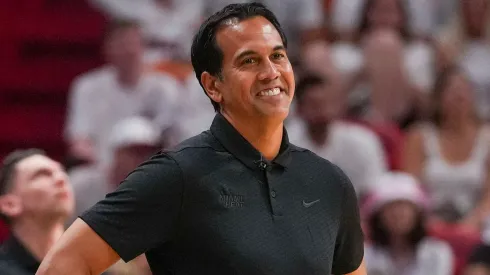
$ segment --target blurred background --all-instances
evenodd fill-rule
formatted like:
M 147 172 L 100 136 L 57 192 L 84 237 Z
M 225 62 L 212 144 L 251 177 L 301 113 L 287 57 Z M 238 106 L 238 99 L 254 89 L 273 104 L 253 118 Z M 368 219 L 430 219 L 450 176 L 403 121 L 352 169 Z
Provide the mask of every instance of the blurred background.
M 288 51 L 296 73 L 296 96 L 287 124 L 290 140 L 339 165 L 351 179 L 357 192 L 366 236 L 366 258 L 370 275 L 463 274 L 490 274 L 490 35 L 490 0 L 261 0 L 274 12 L 285 29 L 290 45 Z M 171 146 L 208 128 L 214 116 L 213 108 L 197 81 L 190 62 L 190 47 L 193 35 L 204 18 L 236 0 L 5 0 L 0 2 L 1 34 L 0 54 L 0 159 L 17 149 L 37 147 L 45 150 L 50 157 L 63 164 L 74 192 L 75 208 L 67 223 L 114 189 L 127 173 L 160 148 Z M 144 259 L 137 259 L 134 263 L 117 265 L 111 274 L 147 274 Z M 0 237 L 5 241 L 10 231 L 3 223 Z

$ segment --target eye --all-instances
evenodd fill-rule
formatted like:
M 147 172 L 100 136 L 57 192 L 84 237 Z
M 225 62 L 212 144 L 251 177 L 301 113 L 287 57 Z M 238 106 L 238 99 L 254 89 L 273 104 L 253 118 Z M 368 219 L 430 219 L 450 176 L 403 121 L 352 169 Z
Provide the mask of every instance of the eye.
M 282 53 L 277 52 L 279 53 L 274 53 L 272 56 L 273 59 L 280 59 L 285 58 L 285 55 Z
M 255 64 L 257 62 L 255 58 L 247 58 L 243 60 L 242 63 L 242 64 L 246 65 L 244 64 Z

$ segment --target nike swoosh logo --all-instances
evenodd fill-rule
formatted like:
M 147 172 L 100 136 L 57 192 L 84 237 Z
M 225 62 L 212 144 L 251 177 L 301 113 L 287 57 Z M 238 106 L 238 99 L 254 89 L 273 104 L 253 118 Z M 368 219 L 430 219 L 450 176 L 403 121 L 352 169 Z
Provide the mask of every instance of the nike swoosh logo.
M 320 202 L 320 199 L 310 202 L 305 202 L 303 199 L 303 206 L 307 208 L 308 208 L 317 203 Z

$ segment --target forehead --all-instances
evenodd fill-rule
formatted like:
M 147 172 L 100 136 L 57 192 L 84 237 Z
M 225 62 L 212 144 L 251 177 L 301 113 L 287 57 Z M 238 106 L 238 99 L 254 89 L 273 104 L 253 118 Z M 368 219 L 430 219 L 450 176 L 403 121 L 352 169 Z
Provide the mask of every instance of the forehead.
M 223 27 L 218 31 L 216 37 L 218 44 L 225 56 L 227 58 L 237 55 L 241 52 L 248 50 L 258 51 L 263 50 L 270 50 L 279 45 L 283 46 L 281 36 L 272 23 L 271 23 L 265 18 L 261 16 L 255 17 L 240 21 L 231 19 L 225 22 Z
M 16 173 L 20 176 L 28 176 L 37 171 L 41 169 L 51 169 L 58 168 L 59 164 L 53 160 L 45 156 L 41 155 L 33 155 L 19 162 L 16 166 Z

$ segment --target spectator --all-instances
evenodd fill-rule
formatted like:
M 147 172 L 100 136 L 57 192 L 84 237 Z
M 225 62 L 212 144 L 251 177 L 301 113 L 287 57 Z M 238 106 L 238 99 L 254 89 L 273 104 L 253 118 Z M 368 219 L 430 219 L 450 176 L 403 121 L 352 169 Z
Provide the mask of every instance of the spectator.
M 416 126 L 408 133 L 404 155 L 404 170 L 416 176 L 427 188 L 434 205 L 432 216 L 437 220 L 452 223 L 457 222 L 478 229 L 484 217 L 488 215 L 490 208 L 490 162 L 489 158 L 490 148 L 490 129 L 479 121 L 475 108 L 473 98 L 473 90 L 465 75 L 459 69 L 452 67 L 443 71 L 436 82 L 433 93 L 434 113 L 432 121 Z
M 192 42 L 192 36 L 203 19 L 204 5 L 204 0 L 140 0 L 136 1 L 132 0 L 90 0 L 94 5 L 114 19 L 133 20 L 139 23 L 142 27 L 143 36 L 147 42 L 148 48 L 146 52 L 145 59 L 148 63 L 155 63 L 169 59 L 180 59 L 189 60 L 190 47 Z
M 182 115 L 177 126 L 177 130 L 180 138 L 184 139 L 189 138 L 202 132 L 208 130 L 216 114 L 214 110 L 211 106 L 211 102 L 209 98 L 205 93 L 196 78 L 194 74 L 192 74 L 186 79 L 185 84 L 186 89 L 185 90 L 188 94 L 185 95 L 185 101 L 182 106 Z
M 351 95 L 351 105 L 363 105 L 363 110 L 359 115 L 368 120 L 379 122 L 396 121 L 400 126 L 404 127 L 413 121 L 423 109 L 425 100 L 426 92 L 430 89 L 432 82 L 434 57 L 432 48 L 426 43 L 417 39 L 410 33 L 408 23 L 409 16 L 401 0 L 366 0 L 361 15 L 357 37 L 354 43 L 348 42 L 337 42 L 332 47 L 332 52 L 334 63 L 341 72 L 351 79 L 350 88 L 346 89 Z
M 82 75 L 74 81 L 70 97 L 66 130 L 66 135 L 69 145 L 70 153 L 75 157 L 102 164 L 106 163 L 109 156 L 108 137 L 112 126 L 122 119 L 137 115 L 146 116 L 157 124 L 161 132 L 168 130 L 174 125 L 179 116 L 178 111 L 180 103 L 179 93 L 183 87 L 173 78 L 160 74 L 144 72 L 142 57 L 143 43 L 138 25 L 131 21 L 114 21 L 109 26 L 105 37 L 104 52 L 109 64 Z
M 475 87 L 475 101 L 481 118 L 490 122 L 490 2 L 486 0 L 460 0 L 461 7 L 458 15 L 455 19 L 440 36 L 440 47 L 445 64 L 457 64 L 461 66 L 468 75 L 469 79 Z
M 434 239 L 428 236 L 425 229 L 426 225 L 425 219 L 428 203 L 427 199 L 419 187 L 419 183 L 409 174 L 397 172 L 384 175 L 377 182 L 376 186 L 365 206 L 365 211 L 368 218 L 368 225 L 371 241 L 366 247 L 365 256 L 368 274 L 373 275 L 392 275 L 396 274 L 405 275 L 453 275 L 453 256 L 450 246 L 444 242 Z
M 104 198 L 106 194 L 114 191 L 129 173 L 164 146 L 157 129 L 151 122 L 142 117 L 131 117 L 118 122 L 112 129 L 109 138 L 109 144 L 111 151 L 110 166 L 102 168 L 94 165 L 76 168 L 70 174 L 70 178 L 75 191 L 76 205 L 75 218 L 100 200 Z
M 10 226 L 11 236 L 0 248 L 0 274 L 5 275 L 30 275 L 35 274 L 42 260 L 52 246 L 64 232 L 64 223 L 72 212 L 74 207 L 73 192 L 65 172 L 59 163 L 46 156 L 42 151 L 34 149 L 15 151 L 7 156 L 0 171 L 0 209 L 2 216 Z
M 364 127 L 339 120 L 342 113 L 342 104 L 339 89 L 335 86 L 334 81 L 328 83 L 319 76 L 309 75 L 300 80 L 296 88 L 297 111 L 300 121 L 293 120 L 287 129 L 292 143 L 310 150 L 315 153 L 339 166 L 351 180 L 358 195 L 361 196 L 367 192 L 376 178 L 386 171 L 387 166 L 381 142 L 374 133 Z

